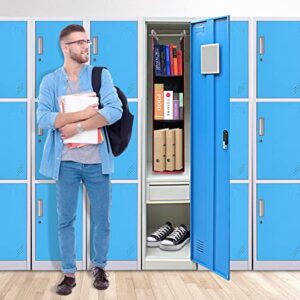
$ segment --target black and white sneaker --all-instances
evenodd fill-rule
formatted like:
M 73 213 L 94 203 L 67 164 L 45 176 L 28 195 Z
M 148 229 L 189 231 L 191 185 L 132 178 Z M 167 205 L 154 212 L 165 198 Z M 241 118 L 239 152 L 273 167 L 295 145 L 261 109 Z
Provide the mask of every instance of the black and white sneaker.
M 160 242 L 166 238 L 169 234 L 173 232 L 174 229 L 171 223 L 172 222 L 167 222 L 154 232 L 148 236 L 147 237 L 147 246 L 151 247 L 155 247 L 159 246 Z
M 184 224 L 182 224 L 177 227 L 176 227 L 174 231 L 163 240 L 160 244 L 160 249 L 165 250 L 177 250 L 181 249 L 184 245 L 188 243 L 190 239 L 190 232 Z

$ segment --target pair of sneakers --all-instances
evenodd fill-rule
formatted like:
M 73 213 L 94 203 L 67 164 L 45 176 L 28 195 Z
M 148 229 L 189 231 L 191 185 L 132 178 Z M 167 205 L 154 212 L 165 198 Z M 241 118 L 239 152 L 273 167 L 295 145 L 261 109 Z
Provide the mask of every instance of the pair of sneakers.
M 190 239 L 190 231 L 188 230 L 186 225 L 182 224 L 177 227 L 173 227 L 171 222 L 168 221 L 157 229 L 156 231 L 147 236 L 147 247 L 159 247 L 163 250 L 178 250 L 188 243 Z
M 93 285 L 96 289 L 103 290 L 108 288 L 109 286 L 108 275 L 103 268 L 97 267 L 93 267 L 92 271 L 93 281 Z M 71 294 L 72 290 L 76 285 L 76 279 L 65 275 L 63 280 L 59 283 L 56 289 L 56 293 L 60 295 L 67 295 Z

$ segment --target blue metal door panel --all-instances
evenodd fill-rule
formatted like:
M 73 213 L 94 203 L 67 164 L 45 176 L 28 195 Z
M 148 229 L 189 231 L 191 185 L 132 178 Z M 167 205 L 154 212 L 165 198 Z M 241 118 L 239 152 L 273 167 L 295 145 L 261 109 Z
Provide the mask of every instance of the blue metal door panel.
M 0 98 L 27 98 L 27 21 L 1 21 L 0 24 L 1 42 L 0 53 L 0 57 L 2 57 L 0 72 Z
M 230 112 L 229 99 L 229 17 L 194 22 L 191 26 L 191 140 L 191 251 L 191 259 L 214 271 L 224 277 L 229 279 L 229 207 L 230 203 L 229 194 L 229 151 L 223 149 L 223 130 L 229 130 L 229 116 Z M 200 71 L 200 45 L 218 43 L 220 47 L 220 73 L 216 75 L 203 75 Z
M 111 222 L 110 243 L 108 255 L 108 260 L 113 260 L 128 261 L 137 260 L 137 226 L 138 216 L 137 212 L 138 194 L 138 184 L 118 184 L 114 183 L 112 186 L 112 195 L 111 218 Z M 93 259 L 94 253 L 94 248 L 93 239 L 91 238 L 91 256 Z M 91 226 L 91 237 L 93 236 L 93 226 Z
M 299 132 L 300 124 L 300 103 L 257 103 L 257 175 L 257 179 L 286 179 L 300 179 L 300 158 L 299 160 L 300 146 Z M 262 135 L 260 135 L 259 127 L 261 122 L 259 122 L 260 118 L 263 118 L 264 122 L 264 126 L 261 126 L 263 130 Z
M 299 216 L 300 206 L 300 184 L 257 184 L 257 195 L 256 212 L 257 216 L 256 220 L 257 232 L 257 260 L 272 261 L 281 260 L 279 261 L 300 260 L 300 253 L 299 249 L 300 241 L 300 220 Z M 260 217 L 259 210 L 259 201 L 263 199 L 264 207 L 264 215 Z
M 35 249 L 36 251 L 35 260 L 40 261 L 44 261 L 61 260 L 60 255 L 58 241 L 57 216 L 56 205 L 56 189 L 55 184 L 36 184 L 36 194 L 35 207 L 36 211 L 35 216 L 35 227 L 36 232 Z M 75 226 L 76 242 L 76 260 L 82 260 L 82 256 L 83 230 L 82 226 L 83 220 L 83 209 L 82 186 L 81 184 L 78 195 L 78 201 L 77 214 Z M 42 210 L 43 214 L 42 216 L 38 216 L 38 199 L 42 200 L 43 206 Z
M 27 184 L 0 184 L 0 259 L 2 261 L 9 260 L 14 261 L 27 260 Z
M 300 84 L 299 79 L 300 59 L 299 55 L 300 43 L 300 37 L 299 33 L 300 29 L 300 21 L 259 21 L 257 24 L 257 76 L 257 98 L 300 98 Z
M 118 157 L 116 157 L 114 161 L 115 165 L 115 171 L 112 176 L 112 179 L 122 180 L 123 179 L 127 180 L 134 179 L 138 179 L 138 129 L 137 131 L 138 123 L 138 103 L 129 102 L 129 107 L 130 111 L 134 116 L 134 120 L 131 138 L 130 142 L 126 150 Z
M 106 66 L 111 73 L 115 85 L 122 89 L 128 98 L 138 98 L 138 68 L 137 64 L 138 60 L 138 34 L 137 36 L 138 24 L 136 21 L 93 21 L 90 26 L 91 38 L 98 38 L 98 46 L 96 50 L 96 45 L 92 45 L 91 52 L 91 64 L 94 65 Z
M 35 57 L 36 59 L 35 63 L 36 67 L 36 98 L 39 93 L 39 88 L 42 78 L 48 73 L 53 71 L 62 65 L 64 60 L 63 55 L 60 48 L 59 40 L 59 36 L 62 29 L 67 26 L 71 24 L 78 24 L 82 25 L 82 21 L 37 21 L 35 24 L 35 45 L 36 53 Z M 40 37 L 42 40 L 42 52 L 40 55 L 38 52 L 38 41 Z
M 248 116 L 248 103 L 244 103 L 230 102 L 230 138 L 229 142 L 230 148 L 230 179 L 239 180 L 244 179 L 248 179 Z
M 230 258 L 232 261 L 235 260 L 241 261 L 242 260 L 248 260 L 248 184 L 231 184 L 230 187 Z
M 230 24 L 230 98 L 248 98 L 248 21 L 231 21 Z
M 0 116 L 1 138 L 2 139 L 0 154 L 0 180 L 21 180 L 27 178 L 27 103 L 7 102 L 2 102 L 0 105 Z

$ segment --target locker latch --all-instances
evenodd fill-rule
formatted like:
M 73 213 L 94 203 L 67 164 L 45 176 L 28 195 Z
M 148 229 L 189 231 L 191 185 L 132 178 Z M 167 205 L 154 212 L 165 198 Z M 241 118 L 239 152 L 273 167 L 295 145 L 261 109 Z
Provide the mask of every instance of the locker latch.
M 225 130 L 223 132 L 223 149 L 226 150 L 228 149 L 228 132 L 229 131 Z

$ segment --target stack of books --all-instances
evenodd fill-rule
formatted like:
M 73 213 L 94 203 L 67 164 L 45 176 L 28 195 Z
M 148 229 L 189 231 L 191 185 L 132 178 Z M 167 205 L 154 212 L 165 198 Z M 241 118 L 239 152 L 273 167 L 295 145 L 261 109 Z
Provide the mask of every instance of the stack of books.
M 177 46 L 172 44 L 161 45 L 159 44 L 155 44 L 154 47 L 153 61 L 154 67 L 154 72 L 155 76 L 183 76 L 183 51 L 177 48 Z
M 164 90 L 164 84 L 154 84 L 154 120 L 183 120 L 183 93 L 175 93 L 171 90 Z
M 162 129 L 154 130 L 154 158 L 153 171 L 168 171 L 183 170 L 183 130 L 180 128 L 171 129 L 167 128 Z

